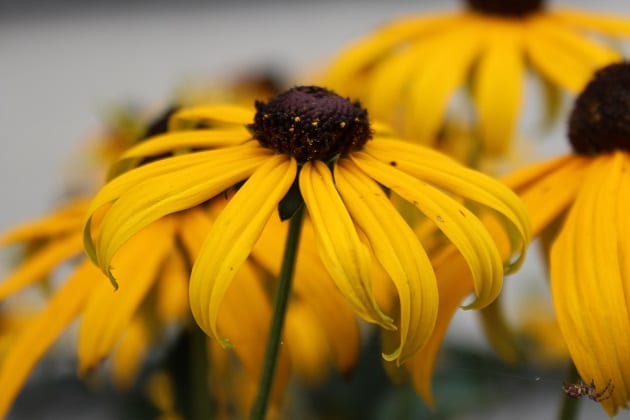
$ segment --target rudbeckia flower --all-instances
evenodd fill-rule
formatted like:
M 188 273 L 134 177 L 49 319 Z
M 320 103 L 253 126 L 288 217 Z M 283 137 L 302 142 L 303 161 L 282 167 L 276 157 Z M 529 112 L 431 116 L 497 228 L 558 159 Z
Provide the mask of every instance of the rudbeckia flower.
M 516 192 L 526 205 L 531 218 L 533 236 L 541 236 L 551 244 L 548 251 L 551 291 L 558 324 L 571 357 L 585 385 L 593 383 L 595 393 L 607 390 L 601 402 L 608 415 L 613 415 L 630 400 L 630 308 L 630 267 L 628 263 L 630 252 L 630 224 L 625 220 L 630 211 L 625 197 L 630 191 L 630 64 L 612 64 L 597 72 L 576 101 L 570 118 L 569 135 L 573 153 L 531 165 L 506 176 L 503 181 Z M 439 317 L 435 331 L 429 342 L 407 365 L 413 377 L 416 388 L 427 402 L 432 403 L 430 377 L 435 357 L 451 317 L 462 299 L 472 290 L 472 278 L 461 274 L 466 263 L 451 250 L 445 250 L 436 263 L 440 289 L 450 290 L 449 296 L 440 295 Z M 505 243 L 499 246 L 504 254 L 509 249 Z M 489 229 L 496 233 L 496 226 Z
M 228 200 L 223 195 L 215 200 L 160 219 L 146 227 L 127 243 L 113 262 L 121 286 L 115 291 L 107 279 L 83 254 L 82 231 L 88 208 L 89 199 L 74 198 L 45 216 L 14 228 L 0 237 L 0 246 L 21 245 L 31 250 L 0 284 L 0 302 L 53 277 L 61 282 L 59 287 L 50 286 L 51 291 L 42 310 L 22 324 L 0 359 L 0 417 L 4 417 L 37 362 L 42 358 L 57 339 L 76 319 L 80 319 L 77 348 L 80 375 L 85 376 L 99 367 L 103 359 L 111 358 L 111 372 L 116 386 L 124 390 L 134 384 L 150 352 L 169 343 L 167 338 L 190 327 L 188 296 L 189 261 L 196 259 L 204 234 L 212 225 L 215 216 Z M 332 368 L 346 374 L 352 369 L 357 358 L 360 343 L 359 330 L 354 314 L 330 281 L 319 281 L 327 276 L 313 247 L 305 243 L 295 269 L 305 280 L 295 289 L 289 311 L 285 351 L 281 354 L 278 380 L 274 389 L 274 402 L 280 402 L 291 372 L 312 382 L 321 381 Z M 277 274 L 282 255 L 275 241 L 282 236 L 286 227 L 272 217 L 260 239 L 265 248 L 253 252 L 253 259 L 245 262 L 234 279 L 236 288 L 226 294 L 220 325 L 234 339 L 236 358 L 242 366 L 243 376 L 253 383 L 257 382 L 263 361 L 262 349 L 268 333 L 271 305 L 266 286 Z M 138 131 L 154 137 L 165 130 L 170 110 Z M 62 267 L 69 268 L 67 277 L 58 278 Z M 304 238 L 314 235 L 308 225 L 304 229 Z M 253 309 L 251 313 L 240 311 L 240 304 Z M 126 146 L 139 142 L 134 138 L 126 138 Z M 113 169 L 120 170 L 131 163 L 127 161 Z M 112 139 L 118 145 L 122 142 L 119 134 Z M 242 403 L 251 405 L 252 395 Z M 244 327 L 248 335 L 241 334 Z
M 610 381 L 612 394 L 601 402 L 608 414 L 613 415 L 630 400 L 630 307 L 630 267 L 628 263 L 630 226 L 626 221 L 630 208 L 625 198 L 630 189 L 630 63 L 621 63 L 608 66 L 599 71 L 576 100 L 569 122 L 569 139 L 573 148 L 572 154 L 527 167 L 509 176 L 505 181 L 519 194 L 530 210 L 535 234 L 543 231 L 552 236 L 549 261 L 551 291 L 558 322 L 572 359 L 583 381 L 588 384 L 593 382 L 596 390 L 603 390 Z
M 450 101 L 457 89 L 471 80 L 471 90 L 484 151 L 493 154 L 503 154 L 509 147 L 521 109 L 526 69 L 532 70 L 547 83 L 577 94 L 585 85 L 597 68 L 619 60 L 621 56 L 612 49 L 592 40 L 589 33 L 618 37 L 630 37 L 630 18 L 608 16 L 569 8 L 549 9 L 543 0 L 504 1 L 500 0 L 467 0 L 462 11 L 437 13 L 403 18 L 386 25 L 342 51 L 332 64 L 324 79 L 326 84 L 340 93 L 362 98 L 375 116 L 396 125 L 406 137 L 432 143 L 444 121 Z
M 519 265 L 529 238 L 529 222 L 523 207 L 510 190 L 485 175 L 465 168 L 434 150 L 396 140 L 384 127 L 370 123 L 364 108 L 323 88 L 300 85 L 264 102 L 256 102 L 255 110 L 234 106 L 206 106 L 180 110 L 170 118 L 171 132 L 130 149 L 122 158 L 147 158 L 181 150 L 176 156 L 160 159 L 127 172 L 107 183 L 92 201 L 85 230 L 85 245 L 90 256 L 114 282 L 117 268 L 112 263 L 120 248 L 144 227 L 168 215 L 193 207 L 233 189 L 237 190 L 210 228 L 195 260 L 190 281 L 190 303 L 193 316 L 203 330 L 227 347 L 233 338 L 217 324 L 219 312 L 237 270 L 247 260 L 267 223 L 276 211 L 285 220 L 304 204 L 313 227 L 319 257 L 335 284 L 358 315 L 370 322 L 398 332 L 399 346 L 383 357 L 401 363 L 424 345 L 433 330 L 437 314 L 437 285 L 431 262 L 417 237 L 390 201 L 388 192 L 404 198 L 435 224 L 461 252 L 474 278 L 476 298 L 468 307 L 479 308 L 491 302 L 501 289 L 505 263 L 508 270 Z M 370 268 L 374 260 L 381 265 L 398 290 L 397 320 L 382 311 L 375 299 Z M 500 222 L 511 239 L 511 251 L 504 261 L 491 236 L 463 200 L 476 203 L 484 212 Z M 102 214 L 99 232 L 94 236 L 91 230 L 93 214 Z M 191 131 L 190 126 L 205 126 L 211 128 Z

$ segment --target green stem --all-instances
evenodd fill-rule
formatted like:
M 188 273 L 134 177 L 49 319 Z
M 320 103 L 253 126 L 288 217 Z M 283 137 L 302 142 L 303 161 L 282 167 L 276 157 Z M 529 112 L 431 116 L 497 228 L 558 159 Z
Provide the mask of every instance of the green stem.
M 265 418 L 270 397 L 278 356 L 283 326 L 289 298 L 297 254 L 299 240 L 302 224 L 304 209 L 302 205 L 294 214 L 290 221 L 280 275 L 274 303 L 274 308 L 265 355 L 264 363 L 257 396 L 250 416 L 251 420 L 261 420 Z
M 559 420 L 575 420 L 577 417 L 579 405 L 579 399 L 569 397 L 563 393 L 562 396 L 562 401 L 558 417 Z M 565 384 L 574 384 L 580 381 L 580 377 L 573 362 L 571 360 L 565 377 Z
M 213 418 L 213 407 L 209 385 L 208 381 L 209 377 L 209 358 L 207 342 L 207 336 L 197 325 L 193 325 L 190 333 L 190 357 L 193 362 L 190 365 L 190 370 L 191 392 L 190 397 L 192 400 L 191 409 L 192 418 L 196 420 L 203 420 Z

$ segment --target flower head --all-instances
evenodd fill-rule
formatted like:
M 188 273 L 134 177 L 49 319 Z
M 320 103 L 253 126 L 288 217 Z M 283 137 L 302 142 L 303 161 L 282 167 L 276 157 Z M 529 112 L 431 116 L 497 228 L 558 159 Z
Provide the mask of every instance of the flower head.
M 630 374 L 630 287 L 630 268 L 627 257 L 630 252 L 628 214 L 630 210 L 627 196 L 630 192 L 630 63 L 612 64 L 598 71 L 577 99 L 569 123 L 569 139 L 574 149 L 572 154 L 527 167 L 508 176 L 505 180 L 519 195 L 527 206 L 532 217 L 534 235 L 548 229 L 553 235 L 550 253 L 550 277 L 552 297 L 560 328 L 570 354 L 583 381 L 603 390 L 610 381 L 611 397 L 600 402 L 611 416 L 630 399 L 630 385 L 627 379 Z
M 322 88 L 301 85 L 263 103 L 258 101 L 254 110 L 232 106 L 195 107 L 177 112 L 170 120 L 171 132 L 130 149 L 122 158 L 144 158 L 178 150 L 184 153 L 152 162 L 121 175 L 104 186 L 90 205 L 89 216 L 105 209 L 99 232 L 93 240 L 90 218 L 86 224 L 85 242 L 89 255 L 113 279 L 111 262 L 121 246 L 143 227 L 163 217 L 217 197 L 236 186 L 237 191 L 217 217 L 205 240 L 194 263 L 190 284 L 190 303 L 193 314 L 200 327 L 227 347 L 230 337 L 216 325 L 220 306 L 237 270 L 246 260 L 275 211 L 286 218 L 292 215 L 285 209 L 287 202 L 305 203 L 312 224 L 319 256 L 338 289 L 360 317 L 388 329 L 398 329 L 399 346 L 384 357 L 401 362 L 422 347 L 431 333 L 437 314 L 437 286 L 430 260 L 413 231 L 389 200 L 388 191 L 405 199 L 436 224 L 463 255 L 473 275 L 477 299 L 470 307 L 482 307 L 493 300 L 501 288 L 504 265 L 492 238 L 474 213 L 461 203 L 461 199 L 474 201 L 503 223 L 512 240 L 512 254 L 521 254 L 512 264 L 517 267 L 529 237 L 529 224 L 524 210 L 511 191 L 486 176 L 467 169 L 434 151 L 397 140 L 382 127 L 368 122 L 366 111 L 356 102 L 352 102 Z M 399 300 L 399 321 L 395 321 L 376 304 L 370 267 L 373 261 L 381 265 L 396 286 Z M 185 128 L 200 126 L 210 127 L 196 130 Z
M 391 23 L 343 50 L 333 62 L 325 78 L 326 84 L 342 93 L 362 98 L 374 115 L 396 125 L 405 136 L 429 143 L 433 142 L 442 125 L 454 92 L 471 79 L 472 95 L 478 120 L 479 132 L 486 152 L 502 154 L 509 148 L 521 107 L 526 69 L 531 69 L 548 84 L 576 93 L 583 88 L 596 69 L 622 58 L 616 51 L 590 40 L 582 31 L 593 31 L 612 36 L 630 36 L 630 18 L 611 17 L 569 9 L 549 10 L 543 0 L 502 1 L 498 0 L 468 0 L 463 11 L 404 18 Z

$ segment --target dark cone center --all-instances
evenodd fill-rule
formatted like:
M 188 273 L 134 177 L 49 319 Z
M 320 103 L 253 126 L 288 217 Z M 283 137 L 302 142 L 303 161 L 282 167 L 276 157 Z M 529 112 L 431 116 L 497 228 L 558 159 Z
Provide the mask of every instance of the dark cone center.
M 606 67 L 596 72 L 593 78 L 576 100 L 569 121 L 569 139 L 576 153 L 592 155 L 619 149 L 630 151 L 630 63 L 618 63 Z
M 508 17 L 522 17 L 538 11 L 543 8 L 544 0 L 466 0 L 467 4 L 472 10 L 483 13 Z
M 267 102 L 255 101 L 256 111 L 254 123 L 249 126 L 257 140 L 264 146 L 279 152 L 292 155 L 300 164 L 311 160 L 321 160 L 326 162 L 338 156 L 342 156 L 360 148 L 371 138 L 371 133 L 367 113 L 358 102 L 353 102 L 326 89 L 314 86 L 298 86 L 274 97 Z

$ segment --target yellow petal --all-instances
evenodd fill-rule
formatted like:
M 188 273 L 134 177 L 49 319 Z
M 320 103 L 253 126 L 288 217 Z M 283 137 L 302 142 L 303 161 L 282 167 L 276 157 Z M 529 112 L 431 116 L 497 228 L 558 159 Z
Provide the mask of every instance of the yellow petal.
M 9 244 L 53 237 L 57 237 L 68 233 L 80 231 L 83 223 L 88 205 L 88 200 L 76 200 L 45 216 L 18 226 L 4 233 L 0 239 L 0 246 L 4 246 Z
M 96 253 L 98 262 L 102 270 L 109 274 L 110 261 L 117 251 L 128 239 L 145 226 L 165 215 L 193 207 L 219 194 L 247 177 L 268 158 L 268 153 L 261 148 L 250 148 L 234 147 L 229 149 L 231 153 L 219 159 L 209 159 L 202 163 L 148 179 L 128 189 L 112 206 L 103 218 Z M 101 202 L 98 196 L 93 203 L 94 207 Z M 107 190 L 101 190 L 105 195 Z M 114 180 L 122 179 L 125 175 Z
M 614 50 L 602 45 L 595 43 L 584 36 L 570 29 L 558 24 L 554 19 L 544 14 L 539 14 L 528 21 L 528 30 L 535 32 L 544 37 L 551 43 L 553 43 L 561 47 L 581 61 L 587 63 L 594 69 L 602 67 L 613 62 L 621 61 L 622 57 L 621 54 Z
M 326 83 L 333 89 L 348 93 L 348 83 L 352 84 L 354 78 L 377 60 L 384 58 L 388 52 L 399 44 L 403 45 L 414 38 L 436 31 L 447 30 L 463 17 L 459 14 L 446 13 L 442 14 L 417 16 L 397 20 L 385 26 L 374 33 L 364 37 L 345 48 L 339 53 L 328 73 Z
M 189 303 L 188 302 L 188 288 L 189 270 L 185 260 L 186 257 L 180 252 L 174 252 L 169 255 L 164 263 L 164 267 L 156 285 L 156 314 L 160 322 L 167 324 L 177 322 L 182 322 L 188 314 Z
M 95 280 L 102 279 L 102 276 L 96 267 L 85 259 L 76 269 L 65 284 L 58 290 L 54 294 L 43 311 L 33 319 L 23 328 L 5 355 L 0 368 L 0 418 L 4 418 L 13 401 L 25 382 L 33 368 L 59 336 L 80 313 L 94 284 Z
M 320 256 L 324 265 L 343 294 L 349 301 L 357 313 L 367 321 L 376 323 L 388 329 L 395 329 L 391 319 L 383 313 L 376 303 L 372 288 L 370 270 L 370 255 L 368 250 L 362 242 L 344 205 L 335 188 L 330 170 L 323 162 L 313 161 L 305 164 L 302 168 L 299 179 L 300 189 L 313 224 Z
M 588 159 L 574 156 L 568 159 L 552 160 L 549 164 L 543 163 L 538 167 L 540 171 L 525 168 L 523 175 L 518 171 L 505 181 L 517 186 L 515 189 L 528 211 L 531 218 L 533 236 L 538 236 L 550 223 L 558 218 L 567 207 L 573 202 L 577 192 L 583 182 L 584 170 L 588 164 Z
M 60 239 L 52 241 L 48 244 L 31 255 L 26 259 L 8 276 L 4 279 L 0 285 L 0 301 L 22 289 L 36 282 L 44 280 L 56 267 L 82 253 L 82 241 L 81 234 L 76 234 Z
M 364 152 L 355 152 L 352 157 L 356 164 L 372 178 L 381 184 L 387 187 L 415 206 L 426 216 L 431 220 L 460 251 L 466 260 L 473 275 L 477 299 L 466 307 L 480 309 L 493 301 L 501 290 L 503 279 L 503 268 L 501 256 L 494 241 L 480 220 L 465 207 L 441 191 L 389 165 L 379 161 Z
M 551 289 L 560 327 L 572 358 L 581 377 L 587 382 L 593 381 L 597 389 L 603 389 L 610 380 L 614 388 L 611 398 L 605 400 L 601 403 L 611 416 L 630 399 L 630 381 L 627 376 L 630 371 L 630 314 L 625 297 L 628 282 L 621 272 L 621 257 L 626 254 L 619 248 L 618 235 L 618 221 L 627 217 L 628 205 L 621 206 L 623 213 L 618 213 L 620 197 L 625 197 L 627 191 L 621 190 L 622 178 L 630 167 L 624 153 L 620 152 L 613 156 L 600 156 L 590 167 L 574 204 L 551 250 Z
M 410 135 L 421 140 L 430 140 L 435 139 L 438 131 L 443 123 L 445 114 L 452 95 L 456 89 L 463 84 L 482 44 L 478 31 L 478 27 L 475 21 L 471 20 L 462 23 L 457 27 L 443 36 L 432 40 L 433 51 L 426 56 L 422 66 L 415 77 L 410 82 L 407 95 L 408 99 L 405 112 L 407 125 L 406 130 Z
M 414 387 L 429 406 L 433 406 L 432 387 L 432 375 L 438 351 L 455 312 L 463 300 L 473 290 L 473 282 L 466 261 L 456 249 L 450 246 L 433 259 L 438 286 L 439 304 L 438 315 L 432 335 L 425 345 L 407 361 L 406 365 L 413 379 Z
M 507 219 L 506 229 L 509 233 L 515 231 L 515 238 L 508 256 L 518 254 L 518 258 L 507 267 L 508 272 L 518 268 L 524 259 L 531 235 L 531 230 L 529 216 L 524 205 L 514 193 L 496 180 L 475 170 L 469 169 L 431 150 L 427 150 L 412 144 L 391 140 L 384 140 L 376 139 L 367 144 L 364 150 L 376 159 L 394 166 L 398 169 L 414 177 L 440 187 L 456 195 L 481 204 L 494 210 Z
M 621 15 L 603 14 L 598 12 L 594 13 L 590 11 L 582 11 L 574 9 L 563 9 L 559 10 L 554 10 L 547 12 L 548 16 L 559 19 L 568 25 L 573 26 L 577 28 L 591 30 L 603 33 L 607 35 L 619 37 L 625 37 L 630 36 L 630 16 L 626 15 L 620 16 Z
M 174 231 L 174 222 L 172 218 L 164 218 L 143 229 L 126 244 L 113 262 L 113 269 L 120 282 L 121 287 L 115 291 L 108 282 L 101 278 L 93 280 L 98 283 L 85 309 L 79 331 L 78 344 L 79 370 L 82 375 L 97 367 L 99 363 L 111 353 L 113 347 L 131 320 L 150 289 L 155 284 L 166 257 L 173 251 Z
M 209 129 L 191 130 L 171 132 L 153 137 L 150 140 L 144 141 L 124 152 L 119 159 L 124 159 L 134 157 L 154 156 L 173 151 L 191 148 L 198 148 L 209 149 L 232 146 L 243 143 L 251 138 L 251 133 L 244 127 L 237 126 L 229 129 Z
M 169 131 L 185 128 L 192 123 L 194 125 L 201 123 L 214 124 L 233 124 L 244 125 L 253 123 L 254 119 L 254 113 L 252 109 L 236 105 L 218 104 L 216 105 L 206 105 L 187 108 L 179 111 L 172 115 L 169 121 Z
M 292 287 L 293 294 L 308 305 L 322 326 L 327 338 L 324 343 L 330 347 L 338 370 L 342 373 L 348 373 L 355 365 L 359 354 L 360 342 L 359 327 L 355 316 L 350 305 L 341 294 L 323 265 L 316 247 L 316 239 L 310 219 L 305 218 L 301 233 L 299 250 L 295 267 L 294 281 Z M 273 215 L 252 251 L 252 258 L 275 277 L 279 275 L 284 249 L 283 245 L 287 232 L 287 224 L 281 222 L 277 215 Z
M 272 306 L 265 290 L 263 281 L 268 280 L 251 261 L 246 260 L 235 275 L 231 286 L 226 291 L 220 306 L 220 311 L 217 321 L 218 329 L 234 344 L 233 351 L 245 369 L 249 380 L 257 385 L 261 375 L 271 320 Z M 272 391 L 272 398 L 275 402 L 279 401 L 285 390 L 290 376 L 290 366 L 287 346 L 282 346 L 278 358 L 278 363 Z M 226 350 L 217 348 L 216 352 Z
M 145 320 L 137 314 L 131 321 L 125 329 L 125 331 L 116 349 L 112 358 L 112 374 L 114 382 L 119 389 L 124 390 L 128 390 L 134 383 L 138 377 L 141 368 L 148 352 L 151 340 L 151 334 Z
M 299 300 L 294 300 L 289 303 L 284 329 L 284 342 L 288 345 L 292 371 L 309 385 L 321 384 L 328 377 L 330 366 L 330 348 L 328 344 L 326 335 L 318 319 L 308 304 Z
M 278 203 L 286 193 L 296 177 L 297 167 L 295 160 L 285 155 L 274 155 L 261 165 L 235 195 L 217 218 L 200 251 L 193 268 L 190 284 L 190 301 L 192 312 L 199 326 L 208 334 L 227 344 L 216 331 L 216 321 L 219 308 L 224 295 L 236 271 L 246 259 L 272 213 L 277 210 Z
M 393 206 L 380 187 L 366 175 L 353 162 L 341 158 L 335 168 L 335 179 L 337 187 L 353 220 L 366 236 L 374 254 L 396 286 L 400 303 L 400 345 L 392 354 L 384 355 L 386 360 L 395 360 L 400 364 L 422 347 L 432 332 L 437 315 L 438 294 L 436 280 L 430 260 L 412 230 Z
M 571 47 L 564 38 L 558 39 L 557 34 L 549 31 L 547 25 L 541 25 L 537 19 L 530 19 L 525 35 L 525 46 L 528 58 L 532 67 L 540 72 L 542 76 L 548 79 L 554 84 L 562 87 L 573 93 L 579 93 L 590 80 L 594 73 L 605 59 L 606 53 L 592 53 L 579 41 Z M 576 39 L 571 36 L 572 41 Z M 553 56 L 553 60 L 548 58 Z
M 513 30 L 497 30 L 492 33 L 487 47 L 482 54 L 475 73 L 474 86 L 474 99 L 476 103 L 481 133 L 485 151 L 492 154 L 505 154 L 511 145 L 522 102 L 525 65 L 522 50 L 522 40 L 520 36 L 521 31 Z

